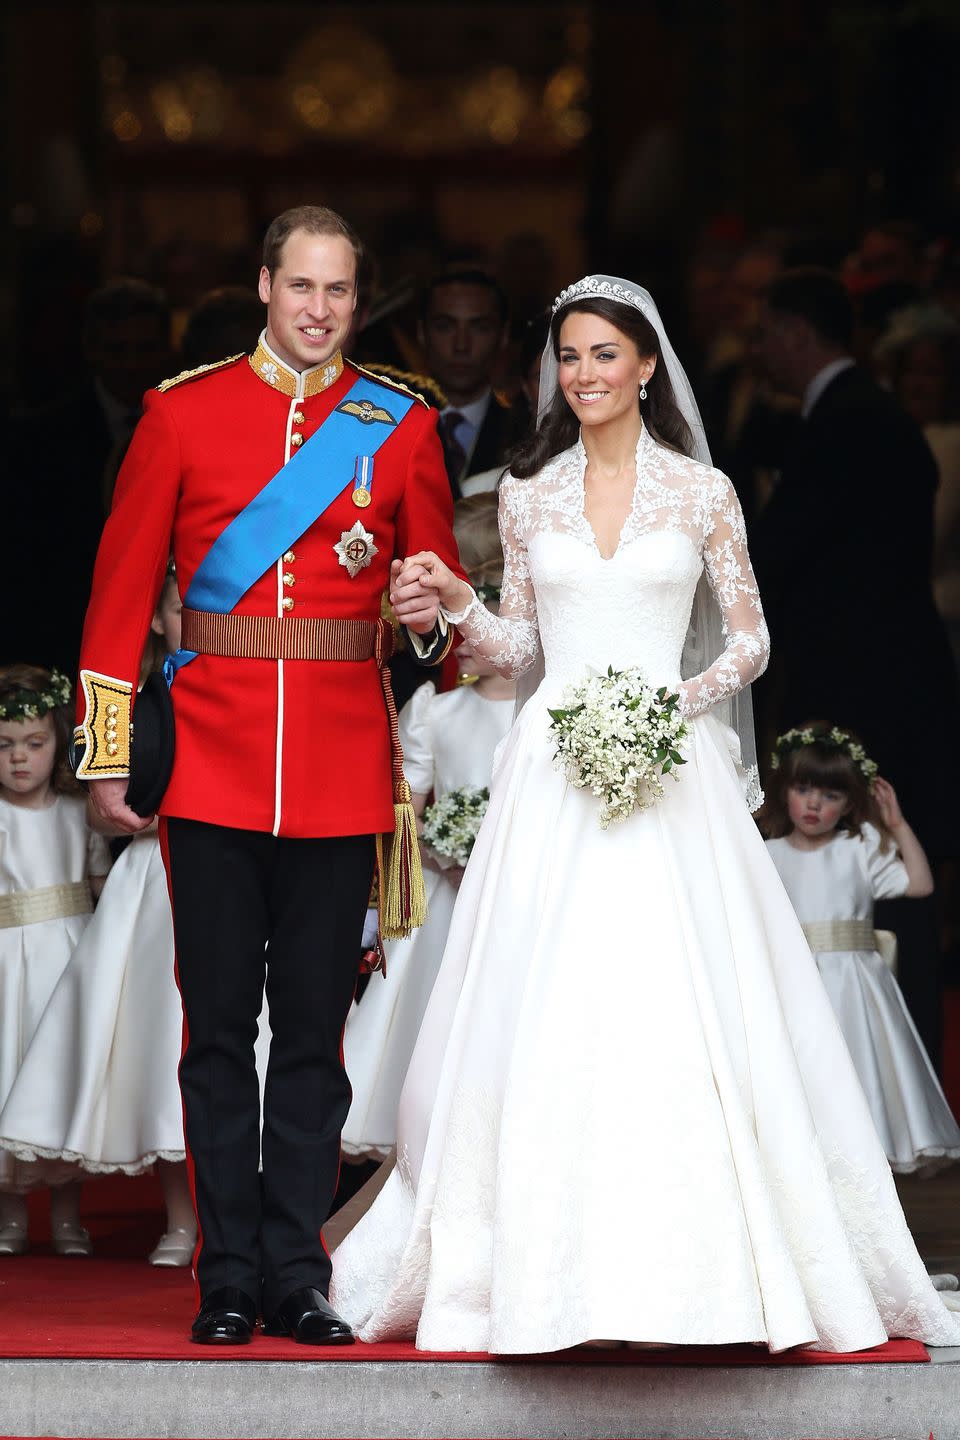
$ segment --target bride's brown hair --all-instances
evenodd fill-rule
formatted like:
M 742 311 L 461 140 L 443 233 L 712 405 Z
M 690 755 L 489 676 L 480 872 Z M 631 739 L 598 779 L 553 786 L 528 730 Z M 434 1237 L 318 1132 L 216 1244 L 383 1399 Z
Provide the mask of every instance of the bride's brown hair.
M 572 313 L 594 314 L 606 320 L 633 342 L 641 358 L 655 357 L 657 364 L 654 373 L 646 383 L 647 399 L 638 403 L 645 426 L 660 443 L 689 457 L 693 452 L 693 438 L 678 406 L 666 367 L 662 365 L 659 338 L 655 329 L 641 312 L 633 306 L 599 297 L 578 300 L 561 308 L 552 317 L 549 334 L 555 356 L 559 363 L 559 335 L 563 321 Z M 579 423 L 558 385 L 553 401 L 540 426 L 532 430 L 511 455 L 509 469 L 518 477 L 527 478 L 538 472 L 548 460 L 575 444 L 579 431 Z

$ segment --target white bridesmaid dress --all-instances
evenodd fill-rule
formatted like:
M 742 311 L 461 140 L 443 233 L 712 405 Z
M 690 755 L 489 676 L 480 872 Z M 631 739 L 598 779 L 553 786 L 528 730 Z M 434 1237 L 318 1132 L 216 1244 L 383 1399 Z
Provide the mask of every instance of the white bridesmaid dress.
M 413 1336 L 421 1349 L 528 1353 L 553 1351 L 601 1338 L 668 1344 L 756 1343 L 776 1352 L 799 1344 L 846 1352 L 909 1336 L 937 1345 L 960 1345 L 960 1324 L 931 1285 L 908 1230 L 863 1091 L 798 920 L 745 803 L 728 732 L 708 713 L 711 702 L 756 675 L 765 657 L 765 633 L 737 503 L 726 477 L 661 447 L 643 432 L 633 502 L 614 555 L 603 558 L 584 513 L 585 452 L 579 443 L 527 481 L 508 476 L 500 493 L 506 567 L 499 618 L 472 603 L 461 628 L 503 668 L 521 674 L 542 642 L 546 677 L 523 709 L 500 755 L 489 808 L 459 892 L 444 956 L 400 1100 L 397 1165 L 375 1202 L 335 1252 L 331 1300 L 368 1341 Z M 704 568 L 724 612 L 728 642 L 724 655 L 686 691 L 692 719 L 687 764 L 656 806 L 602 832 L 591 794 L 571 788 L 553 765 L 548 712 L 586 672 L 635 664 L 655 683 L 676 684 L 694 591 Z
M 23 925 L 0 926 L 0 1136 L 5 1103 L 21 1076 L 25 1060 L 55 988 L 90 923 L 90 912 Z M 61 794 L 45 809 L 36 810 L 14 805 L 0 795 L 0 896 L 65 884 L 78 884 L 106 874 L 111 864 L 105 840 L 87 826 L 85 797 Z M 22 1154 L 0 1148 L 0 1189 L 15 1192 L 72 1178 L 70 1170 L 38 1164 L 32 1151 Z M 59 1108 L 70 1100 L 45 1074 L 40 1079 L 36 1106 Z
M 182 1012 L 174 975 L 174 946 L 169 900 L 159 844 L 154 832 L 135 835 L 114 864 L 92 919 L 52 992 L 0 1117 L 0 1147 L 21 1157 L 72 1163 L 91 1173 L 141 1173 L 159 1159 L 182 1162 L 185 1152 L 177 1071 L 181 1050 Z
M 372 976 L 360 1002 L 351 1008 L 344 1035 L 344 1062 L 354 1095 L 342 1136 L 342 1150 L 350 1158 L 385 1158 L 396 1144 L 396 1118 L 400 1092 L 443 954 L 457 891 L 440 871 L 423 869 L 428 908 L 426 923 L 408 938 L 386 943 L 386 977 Z M 439 798 L 460 787 L 489 787 L 495 751 L 511 727 L 514 711 L 514 699 L 486 699 L 469 685 L 439 694 L 429 681 L 419 686 L 399 716 L 405 775 L 413 791 Z
M 863 1087 L 878 1134 L 893 1170 L 899 1173 L 927 1172 L 960 1158 L 960 1131 L 910 1015 L 896 979 L 876 949 L 857 951 L 816 951 L 815 960 Z M 839 830 L 828 843 L 812 851 L 799 850 L 785 837 L 767 841 L 768 849 L 801 923 L 859 920 L 872 925 L 874 901 L 904 896 L 908 883 L 907 871 L 892 845 L 884 851 L 878 831 L 867 823 L 858 838 Z

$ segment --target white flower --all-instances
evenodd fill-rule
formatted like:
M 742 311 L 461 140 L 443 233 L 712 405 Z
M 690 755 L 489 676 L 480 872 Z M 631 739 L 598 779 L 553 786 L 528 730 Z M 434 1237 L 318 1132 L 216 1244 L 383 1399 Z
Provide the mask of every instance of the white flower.
M 279 367 L 274 361 L 263 361 L 260 366 L 263 377 L 266 381 L 272 385 L 276 385 L 279 375 Z
M 574 787 L 590 790 L 601 802 L 599 820 L 602 829 L 630 815 L 633 810 L 648 808 L 663 796 L 662 776 L 672 772 L 677 780 L 676 767 L 686 763 L 679 749 L 688 732 L 679 709 L 679 697 L 662 689 L 654 691 L 636 667 L 616 672 L 611 667 L 605 675 L 592 677 L 564 695 L 565 708 L 549 711 L 556 745 L 554 762 Z
M 467 863 L 489 801 L 488 788 L 460 787 L 449 792 L 424 811 L 422 838 L 437 854 L 461 866 Z

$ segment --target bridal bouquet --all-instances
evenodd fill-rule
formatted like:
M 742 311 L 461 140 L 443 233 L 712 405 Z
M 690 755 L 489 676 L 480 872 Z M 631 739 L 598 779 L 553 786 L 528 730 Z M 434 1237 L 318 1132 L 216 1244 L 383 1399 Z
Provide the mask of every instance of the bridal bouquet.
M 677 780 L 676 768 L 686 763 L 679 749 L 689 731 L 679 709 L 679 697 L 662 687 L 654 691 L 636 667 L 614 672 L 611 666 L 605 675 L 593 676 L 565 694 L 565 708 L 549 710 L 556 747 L 554 762 L 572 786 L 589 790 L 602 801 L 599 818 L 602 829 L 629 816 L 636 809 L 647 809 L 664 795 L 662 777 L 671 773 Z
M 489 801 L 489 788 L 460 787 L 449 792 L 424 811 L 422 838 L 436 854 L 460 866 L 466 866 Z

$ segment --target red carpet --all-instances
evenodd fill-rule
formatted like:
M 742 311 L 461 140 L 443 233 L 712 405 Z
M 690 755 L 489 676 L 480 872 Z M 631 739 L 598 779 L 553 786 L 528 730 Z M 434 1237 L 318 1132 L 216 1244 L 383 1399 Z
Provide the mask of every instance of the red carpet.
M 196 1346 L 187 1338 L 194 1311 L 194 1285 L 187 1271 L 151 1268 L 145 1260 L 162 1227 L 158 1188 L 151 1176 L 132 1180 L 121 1176 L 93 1180 L 85 1187 L 83 1213 L 97 1252 L 92 1260 L 60 1259 L 50 1253 L 43 1195 L 31 1201 L 31 1235 L 35 1246 L 28 1257 L 0 1260 L 0 1358 L 100 1358 L 133 1359 L 336 1361 L 397 1360 L 488 1361 L 489 1355 L 463 1352 L 436 1354 L 416 1350 L 411 1343 L 322 1348 L 299 1346 L 290 1341 L 258 1336 L 247 1346 L 215 1348 Z M 537 1358 L 541 1363 L 723 1365 L 789 1365 L 924 1362 L 930 1359 L 924 1346 L 915 1341 L 894 1341 L 867 1352 L 836 1355 L 800 1350 L 773 1356 L 753 1346 L 678 1347 L 667 1350 L 584 1350 Z M 498 1363 L 509 1363 L 513 1357 L 495 1357 Z

